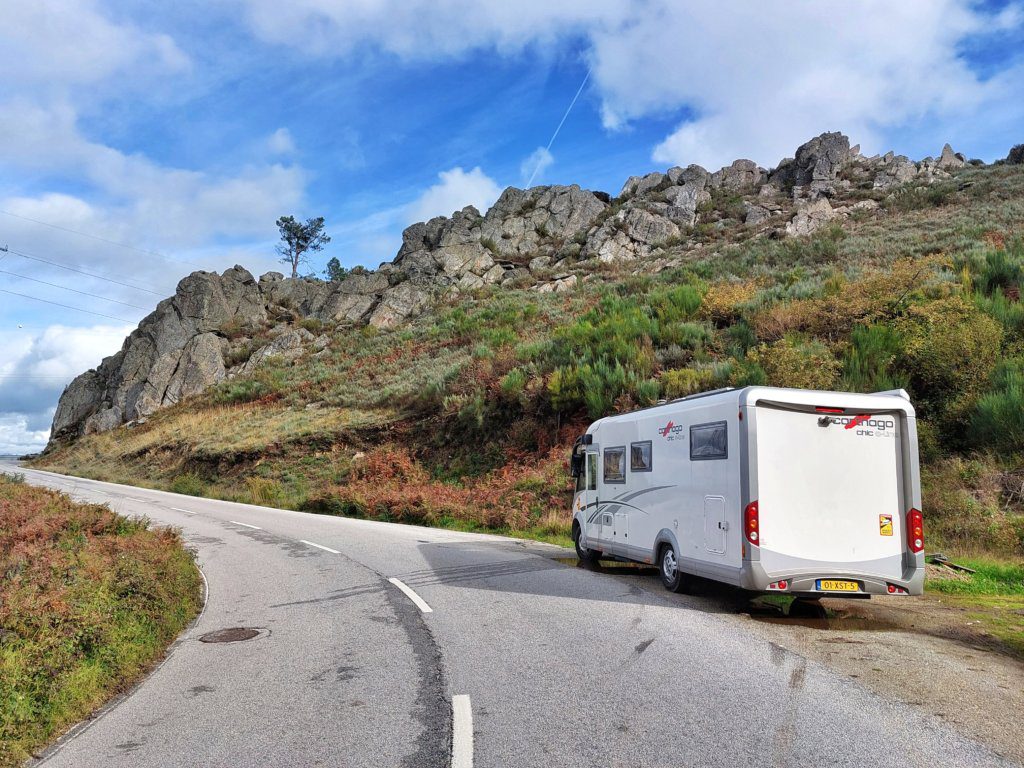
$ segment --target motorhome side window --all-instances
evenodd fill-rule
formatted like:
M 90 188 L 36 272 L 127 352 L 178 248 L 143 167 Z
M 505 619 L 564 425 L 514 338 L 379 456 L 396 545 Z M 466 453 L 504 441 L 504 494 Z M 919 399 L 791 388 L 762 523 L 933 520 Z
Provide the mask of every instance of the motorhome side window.
M 604 468 L 603 481 L 606 483 L 625 483 L 625 446 L 605 449 L 604 454 Z
M 596 452 L 589 452 L 587 455 L 587 489 L 591 491 L 597 491 L 598 464 L 598 456 Z
M 690 460 L 705 460 L 726 459 L 728 454 L 727 437 L 727 423 L 723 421 L 712 423 L 690 426 Z
M 644 441 L 642 442 L 632 443 L 630 447 L 630 471 L 635 472 L 648 472 L 652 471 L 652 441 Z

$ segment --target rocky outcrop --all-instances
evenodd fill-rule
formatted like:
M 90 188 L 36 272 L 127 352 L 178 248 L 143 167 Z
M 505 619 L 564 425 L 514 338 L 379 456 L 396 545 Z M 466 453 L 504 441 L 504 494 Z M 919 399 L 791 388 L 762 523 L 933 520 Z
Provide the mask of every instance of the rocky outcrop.
M 835 218 L 836 214 L 826 198 L 822 197 L 798 207 L 797 211 L 793 218 L 786 226 L 786 233 L 793 236 L 805 236 L 811 234 Z
M 784 160 L 770 177 L 770 181 L 777 186 L 798 188 L 797 195 L 804 188 L 811 197 L 832 194 L 839 171 L 852 155 L 849 139 L 841 133 L 829 132 L 814 138 L 799 147 L 793 160 Z
M 571 186 L 509 187 L 484 215 L 473 206 L 406 228 L 396 258 L 373 271 L 356 270 L 334 283 L 310 278 L 288 279 L 273 271 L 257 279 L 240 266 L 220 274 L 197 272 L 181 280 L 174 296 L 159 303 L 130 335 L 119 352 L 74 380 L 65 390 L 55 412 L 52 436 L 59 439 L 111 429 L 201 392 L 227 377 L 250 374 L 269 360 L 287 361 L 323 351 L 330 339 L 299 327 L 299 320 L 370 325 L 382 329 L 396 328 L 427 311 L 435 300 L 448 295 L 504 286 L 556 293 L 575 290 L 589 264 L 636 261 L 638 273 L 678 266 L 678 253 L 698 244 L 707 234 L 745 228 L 746 235 L 809 236 L 831 222 L 850 216 L 874 215 L 879 201 L 905 183 L 928 184 L 948 178 L 967 163 L 964 157 L 945 144 L 939 157 L 915 162 L 902 155 L 864 157 L 841 132 L 828 132 L 810 140 L 770 172 L 743 158 L 713 172 L 694 164 L 628 178 L 614 202 L 605 194 Z

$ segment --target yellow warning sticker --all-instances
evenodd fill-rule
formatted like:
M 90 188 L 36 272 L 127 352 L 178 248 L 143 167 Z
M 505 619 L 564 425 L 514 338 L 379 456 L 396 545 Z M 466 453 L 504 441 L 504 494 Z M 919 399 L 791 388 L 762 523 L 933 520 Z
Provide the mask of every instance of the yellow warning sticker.
M 879 515 L 880 535 L 885 536 L 893 536 L 893 528 L 892 515 L 884 514 Z

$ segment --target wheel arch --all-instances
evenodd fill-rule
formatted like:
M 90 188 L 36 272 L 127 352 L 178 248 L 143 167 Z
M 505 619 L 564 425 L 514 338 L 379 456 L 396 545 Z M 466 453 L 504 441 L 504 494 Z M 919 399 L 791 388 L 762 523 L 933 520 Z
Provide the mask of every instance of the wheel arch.
M 681 552 L 678 540 L 675 534 L 671 529 L 663 528 L 658 533 L 655 538 L 652 554 L 652 562 L 656 562 L 661 548 L 664 544 L 668 544 L 672 546 L 677 559 L 680 559 Z

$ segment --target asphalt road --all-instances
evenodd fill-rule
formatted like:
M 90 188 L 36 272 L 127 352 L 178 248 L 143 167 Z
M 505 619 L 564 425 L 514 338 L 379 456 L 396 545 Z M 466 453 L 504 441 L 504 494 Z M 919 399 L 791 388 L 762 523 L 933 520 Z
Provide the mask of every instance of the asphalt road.
M 990 750 L 909 706 L 879 697 L 852 680 L 756 635 L 741 624 L 685 597 L 663 593 L 653 577 L 649 586 L 564 564 L 560 548 L 497 537 L 330 517 L 216 501 L 0 466 L 0 471 L 23 471 L 29 481 L 182 529 L 209 583 L 207 608 L 155 671 L 135 691 L 62 740 L 40 762 L 49 768 L 104 766 L 491 766 L 737 766 L 744 765 L 969 766 L 1006 764 Z M 259 630 L 251 641 L 202 643 L 204 634 L 236 626 Z

